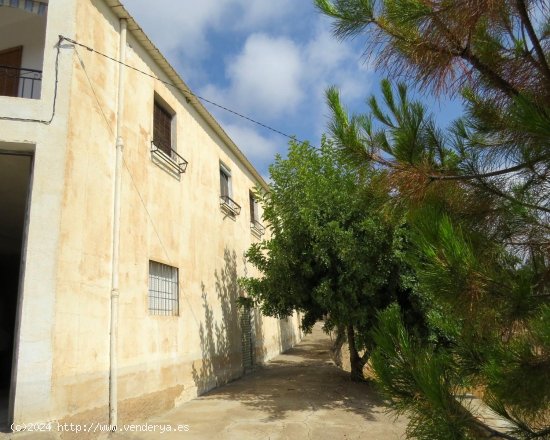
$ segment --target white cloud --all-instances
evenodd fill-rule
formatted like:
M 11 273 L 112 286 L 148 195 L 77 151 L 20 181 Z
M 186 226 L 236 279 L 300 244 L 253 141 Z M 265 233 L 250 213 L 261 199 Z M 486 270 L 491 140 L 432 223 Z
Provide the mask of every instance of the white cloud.
M 203 95 L 212 97 L 255 118 L 263 119 L 270 118 L 293 112 L 304 99 L 304 92 L 302 85 L 304 66 L 299 47 L 289 39 L 281 37 L 271 37 L 261 34 L 252 34 L 248 38 L 241 53 L 229 60 L 226 69 L 226 75 L 229 81 L 228 88 L 210 85 L 201 90 Z
M 309 62 L 316 69 L 321 69 L 324 71 L 330 71 L 346 62 L 355 56 L 350 47 L 334 38 L 328 27 L 324 21 L 318 21 L 315 32 L 305 48 L 305 52 Z
M 176 51 L 183 50 L 187 56 L 195 56 L 207 49 L 206 34 L 208 29 L 219 24 L 227 6 L 233 0 L 218 0 L 184 1 L 178 2 L 171 0 L 155 0 L 154 5 L 148 0 L 132 0 L 127 2 L 126 6 L 153 41 L 164 53 L 172 53 Z
M 262 135 L 254 128 L 240 124 L 224 124 L 224 128 L 233 141 L 238 145 L 248 159 L 254 163 L 256 163 L 267 160 L 272 160 L 274 157 L 279 145 L 285 143 Z
M 365 95 L 369 91 L 370 83 L 367 74 L 369 66 L 363 63 L 356 49 L 346 42 L 336 40 L 330 31 L 329 23 L 321 18 L 317 23 L 316 30 L 311 40 L 307 44 L 304 51 L 310 71 L 315 72 L 310 81 L 316 99 L 320 102 L 324 102 L 324 92 L 329 85 L 334 85 L 340 88 L 342 97 L 346 100 L 364 99 Z
M 127 7 L 158 47 L 202 96 L 290 134 L 296 134 L 299 139 L 309 139 L 316 144 L 326 126 L 328 110 L 325 104 L 325 89 L 332 84 L 340 88 L 344 101 L 353 108 L 363 101 L 369 91 L 372 67 L 361 59 L 361 50 L 356 42 L 340 42 L 333 37 L 328 19 L 315 12 L 310 0 L 156 0 L 153 7 L 150 0 L 127 0 Z M 229 123 L 223 125 L 227 132 L 262 173 L 266 175 L 266 165 L 273 160 L 274 152 L 285 152 L 287 140 L 239 118 L 233 118 L 212 108 L 214 113 Z M 218 69 L 221 62 L 225 63 L 222 76 Z M 240 48 L 231 44 L 243 42 Z
M 294 12 L 295 8 L 295 0 L 279 0 L 275 1 L 271 0 L 236 0 L 239 18 L 234 22 L 234 26 L 239 29 L 256 30 L 268 23 L 272 23 L 281 19 Z
M 208 84 L 200 89 L 201 95 L 252 118 L 278 128 L 303 140 L 307 138 L 315 144 L 326 129 L 328 110 L 325 104 L 325 91 L 328 86 L 335 85 L 340 88 L 342 97 L 346 104 L 363 102 L 370 88 L 370 66 L 361 60 L 360 52 L 348 43 L 339 42 L 332 36 L 329 23 L 322 18 L 318 18 L 309 34 L 299 40 L 293 41 L 286 37 L 261 34 L 251 34 L 238 54 L 226 57 L 225 64 L 226 84 Z M 254 164 L 266 164 L 272 161 L 275 152 L 285 150 L 287 142 L 283 137 L 273 137 L 269 132 L 253 126 L 248 121 L 233 119 L 231 125 L 224 124 L 228 132 Z
M 275 23 L 293 12 L 294 8 L 292 0 L 279 0 L 275 2 L 271 0 L 155 0 L 153 6 L 150 0 L 129 0 L 124 4 L 157 46 L 168 55 L 182 55 L 188 58 L 199 59 L 208 55 L 211 49 L 207 35 L 210 30 L 223 31 L 238 30 L 242 32 L 248 32 L 260 29 L 264 26 Z

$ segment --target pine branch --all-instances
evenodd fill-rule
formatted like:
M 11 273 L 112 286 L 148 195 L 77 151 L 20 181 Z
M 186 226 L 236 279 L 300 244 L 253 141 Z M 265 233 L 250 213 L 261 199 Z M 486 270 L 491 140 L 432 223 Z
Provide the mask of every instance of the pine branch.
M 527 168 L 533 167 L 533 161 L 530 162 L 526 162 L 515 166 L 486 173 L 481 173 L 465 175 L 430 175 L 428 176 L 430 180 L 467 180 L 480 179 L 498 176 L 521 170 Z M 548 157 L 542 157 L 534 163 L 545 159 Z
M 524 207 L 545 212 L 550 214 L 550 209 L 545 207 L 521 201 L 516 198 L 505 193 L 492 186 L 487 184 L 486 182 L 481 179 L 476 179 L 479 181 L 480 185 L 484 187 L 488 191 L 500 197 L 517 204 Z
M 468 62 L 480 72 L 484 75 L 497 87 L 507 95 L 511 97 L 519 96 L 519 92 L 515 87 L 487 65 L 480 60 L 477 56 L 472 53 L 468 43 L 463 48 L 453 34 L 433 15 L 435 24 L 440 23 L 438 27 L 446 34 L 451 43 L 455 48 L 451 49 L 422 40 L 418 40 L 414 43 L 436 53 L 450 55 L 461 58 Z M 395 32 L 385 25 L 377 18 L 372 18 L 370 23 L 375 24 L 380 30 L 394 38 L 412 45 L 413 42 L 408 40 L 406 37 Z
M 519 96 L 519 92 L 512 84 L 507 81 L 495 71 L 485 64 L 476 56 L 472 53 L 468 47 L 465 47 L 460 55 L 463 59 L 467 61 L 474 67 L 482 74 L 486 76 L 494 85 L 510 97 L 514 97 Z
M 520 17 L 526 29 L 532 44 L 537 54 L 541 66 L 547 79 L 550 80 L 550 67 L 547 61 L 539 40 L 536 34 L 528 14 L 524 0 L 517 0 L 516 3 Z

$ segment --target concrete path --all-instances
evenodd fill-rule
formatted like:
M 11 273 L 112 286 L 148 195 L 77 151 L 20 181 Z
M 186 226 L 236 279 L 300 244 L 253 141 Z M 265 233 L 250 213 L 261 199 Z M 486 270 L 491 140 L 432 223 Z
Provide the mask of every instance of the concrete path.
M 312 334 L 305 337 L 303 341 L 294 348 L 275 358 L 265 366 L 245 377 L 187 403 L 169 412 L 148 421 L 149 425 L 169 426 L 174 429 L 185 429 L 184 425 L 188 425 L 188 430 L 176 433 L 166 433 L 160 437 L 158 433 L 117 433 L 111 438 L 130 439 L 233 439 L 237 440 L 258 439 L 328 439 L 350 439 L 388 440 L 404 438 L 405 420 L 395 421 L 393 417 L 386 415 L 385 410 L 372 385 L 352 383 L 347 374 L 334 366 L 329 355 L 330 340 L 317 325 Z
M 268 439 L 299 439 L 332 440 L 347 439 L 389 440 L 404 438 L 405 420 L 396 420 L 385 413 L 385 408 L 371 385 L 352 383 L 348 375 L 333 364 L 329 355 L 330 340 L 317 325 L 311 335 L 307 335 L 300 344 L 243 378 L 215 390 L 159 416 L 120 428 L 118 433 L 80 435 L 71 438 L 127 439 L 198 439 L 202 440 L 215 439 L 255 440 Z M 15 439 L 32 438 L 60 438 L 56 436 L 26 436 L 30 434 L 16 434 Z M 149 432 L 120 432 L 126 428 L 142 431 L 148 428 Z M 61 439 L 72 437 L 65 433 Z

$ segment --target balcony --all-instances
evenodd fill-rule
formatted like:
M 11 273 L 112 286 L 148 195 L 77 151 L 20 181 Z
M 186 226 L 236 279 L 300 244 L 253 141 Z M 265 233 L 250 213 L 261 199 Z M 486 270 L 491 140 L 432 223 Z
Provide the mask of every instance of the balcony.
M 30 99 L 40 99 L 41 95 L 43 66 L 48 4 L 48 0 L 0 0 L 0 96 Z
M 228 196 L 224 195 L 220 197 L 220 205 L 223 211 L 227 212 L 228 214 L 232 216 L 236 216 L 240 214 L 241 210 L 241 206 Z
M 33 99 L 39 99 L 40 95 L 42 76 L 41 70 L 17 68 L 0 65 L 0 96 L 6 96 Z

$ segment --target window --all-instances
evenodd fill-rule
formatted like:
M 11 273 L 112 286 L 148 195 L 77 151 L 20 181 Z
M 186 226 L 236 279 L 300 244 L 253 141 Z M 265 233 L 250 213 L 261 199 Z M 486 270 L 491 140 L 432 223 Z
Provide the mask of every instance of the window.
M 221 206 L 224 211 L 231 216 L 235 216 L 239 214 L 241 210 L 241 206 L 236 203 L 232 198 L 232 184 L 231 173 L 229 169 L 224 165 L 220 163 L 220 194 Z
M 148 298 L 149 306 L 149 312 L 153 315 L 178 316 L 179 312 L 179 293 L 178 268 L 153 261 L 149 261 L 149 294 Z
M 251 191 L 249 194 L 250 209 L 250 213 L 251 223 L 254 223 L 258 221 L 258 205 L 253 193 Z
M 157 148 L 164 152 L 168 157 L 172 157 L 173 144 L 172 143 L 172 133 L 173 113 L 170 112 L 155 98 L 154 107 L 153 139 L 153 142 Z
M 229 170 L 223 165 L 220 165 L 220 192 L 222 197 L 229 197 L 232 195 L 231 180 L 231 174 Z
M 151 149 L 152 158 L 155 163 L 179 178 L 179 176 L 186 171 L 188 163 L 185 159 L 176 152 L 176 118 L 175 113 L 159 96 L 155 95 L 153 115 L 153 137 Z
M 258 203 L 253 193 L 250 190 L 249 194 L 250 214 L 251 227 L 252 231 L 258 235 L 263 235 L 265 230 L 262 224 L 260 223 L 259 218 L 258 207 Z

